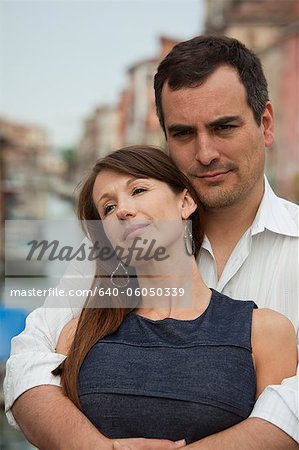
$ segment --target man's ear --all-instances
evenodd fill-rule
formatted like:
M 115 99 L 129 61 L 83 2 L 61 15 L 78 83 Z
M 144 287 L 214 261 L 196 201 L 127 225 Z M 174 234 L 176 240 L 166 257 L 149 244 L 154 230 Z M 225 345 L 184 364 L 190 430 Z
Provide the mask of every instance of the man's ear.
M 192 213 L 197 209 L 197 205 L 196 203 L 191 196 L 188 190 L 186 189 L 183 190 L 182 197 L 181 209 L 182 219 L 184 219 L 185 220 L 189 218 Z
M 262 116 L 261 120 L 261 124 L 264 136 L 265 147 L 270 147 L 273 145 L 274 141 L 274 116 L 272 103 L 269 100 L 266 105 L 265 110 Z

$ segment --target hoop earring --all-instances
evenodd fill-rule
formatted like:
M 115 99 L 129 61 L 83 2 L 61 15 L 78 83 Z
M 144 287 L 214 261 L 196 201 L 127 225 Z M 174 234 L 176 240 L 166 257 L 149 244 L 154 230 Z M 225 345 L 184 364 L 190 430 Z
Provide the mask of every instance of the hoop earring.
M 129 276 L 127 271 L 121 261 L 119 261 L 117 266 L 115 270 L 111 273 L 110 279 L 113 286 L 115 287 L 122 288 L 126 287 L 129 283 Z M 121 278 L 121 279 L 125 278 L 123 284 L 120 284 L 115 281 L 115 277 L 116 279 Z M 120 268 L 122 272 L 123 270 L 124 275 L 118 274 L 119 275 L 115 275 Z
M 184 235 L 184 243 L 186 252 L 189 256 L 193 256 L 195 253 L 195 245 L 193 237 L 191 232 L 186 222 L 185 226 Z

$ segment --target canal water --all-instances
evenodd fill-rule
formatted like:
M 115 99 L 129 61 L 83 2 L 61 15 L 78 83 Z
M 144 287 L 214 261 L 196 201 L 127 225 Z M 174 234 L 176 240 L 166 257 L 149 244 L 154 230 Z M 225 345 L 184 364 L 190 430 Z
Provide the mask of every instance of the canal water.
M 16 430 L 8 424 L 4 411 L 0 408 L 0 450 L 31 450 L 36 449 L 25 438 L 21 432 Z M 57 197 L 50 195 L 48 201 L 48 215 L 49 221 L 52 219 L 75 219 L 75 215 L 73 211 L 73 206 L 71 202 L 65 201 Z M 23 308 L 28 312 L 40 305 L 37 305 L 33 300 L 27 299 L 27 302 L 24 298 L 20 300 L 20 304 L 10 304 L 5 297 L 5 288 L 0 286 L 0 299 L 2 295 L 4 306 L 19 307 Z M 28 280 L 28 286 L 32 285 L 32 280 Z M 17 289 L 18 280 L 14 287 Z M 21 287 L 24 287 L 23 283 Z
M 3 411 L 0 411 L 0 450 L 32 450 L 36 448 L 31 445 L 24 437 L 21 432 L 18 431 L 9 426 L 7 423 L 6 417 Z

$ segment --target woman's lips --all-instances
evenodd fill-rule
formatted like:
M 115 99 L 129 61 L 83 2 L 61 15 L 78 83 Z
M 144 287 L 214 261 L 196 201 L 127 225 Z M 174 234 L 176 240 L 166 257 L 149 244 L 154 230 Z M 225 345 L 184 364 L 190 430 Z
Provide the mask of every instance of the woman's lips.
M 123 235 L 123 240 L 126 240 L 129 236 L 131 237 L 135 237 L 133 236 L 138 235 L 138 231 L 148 226 L 150 224 L 148 223 L 143 223 L 145 224 L 140 224 L 132 225 L 126 228 Z

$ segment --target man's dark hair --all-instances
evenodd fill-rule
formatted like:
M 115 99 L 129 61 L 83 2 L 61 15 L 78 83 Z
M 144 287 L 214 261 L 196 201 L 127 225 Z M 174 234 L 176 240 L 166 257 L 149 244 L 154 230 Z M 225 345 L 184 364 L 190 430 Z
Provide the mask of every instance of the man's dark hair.
M 167 82 L 170 89 L 175 90 L 188 87 L 196 87 L 204 83 L 211 74 L 218 68 L 224 65 L 228 65 L 236 69 L 247 93 L 247 102 L 253 113 L 256 122 L 259 126 L 261 122 L 261 117 L 265 109 L 266 104 L 269 99 L 268 95 L 267 82 L 259 58 L 243 44 L 236 39 L 231 38 L 224 36 L 207 36 L 203 35 L 177 44 L 159 65 L 155 78 L 154 83 L 156 106 L 157 114 L 161 125 L 165 133 L 165 127 L 162 103 L 162 91 L 163 85 Z

